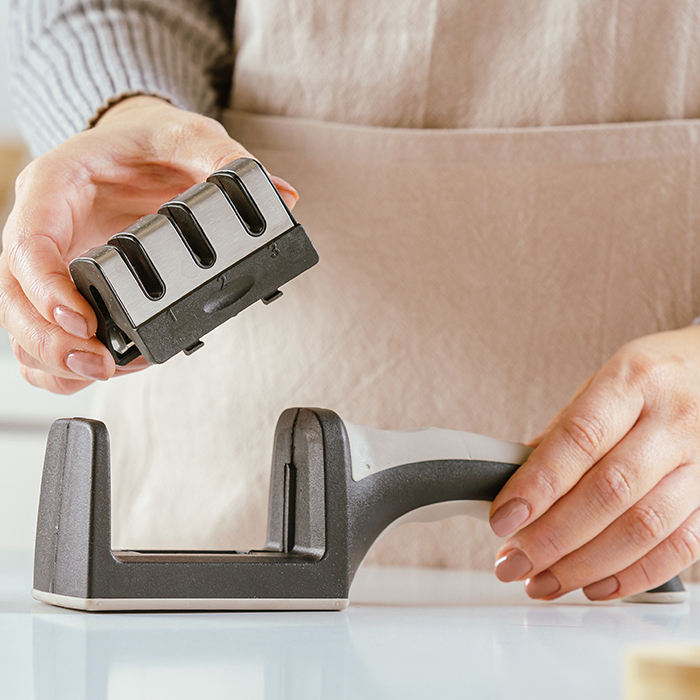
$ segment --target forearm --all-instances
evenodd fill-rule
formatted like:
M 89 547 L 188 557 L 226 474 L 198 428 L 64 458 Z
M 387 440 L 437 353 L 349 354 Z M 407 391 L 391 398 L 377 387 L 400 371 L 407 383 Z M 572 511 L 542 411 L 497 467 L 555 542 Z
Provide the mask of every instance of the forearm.
M 163 97 L 179 107 L 206 114 L 214 114 L 219 97 L 212 80 L 212 69 L 231 55 L 231 28 L 225 25 L 230 19 L 227 0 L 211 0 L 203 3 L 186 0 L 15 0 L 12 7 L 11 80 L 16 110 L 26 138 L 34 154 L 42 153 L 89 126 L 102 111 L 125 95 L 144 93 Z

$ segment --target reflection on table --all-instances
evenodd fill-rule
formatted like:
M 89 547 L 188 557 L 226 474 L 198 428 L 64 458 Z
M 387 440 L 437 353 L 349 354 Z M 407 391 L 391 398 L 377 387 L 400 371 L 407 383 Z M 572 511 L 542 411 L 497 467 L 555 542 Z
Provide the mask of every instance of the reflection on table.
M 62 610 L 34 602 L 27 596 L 32 573 L 29 559 L 11 561 L 0 557 L 0 672 L 5 690 L 2 697 L 62 700 L 218 697 L 259 699 L 372 698 L 621 698 L 623 649 L 634 643 L 700 639 L 700 587 L 691 586 L 691 602 L 681 605 L 591 604 L 578 592 L 553 605 L 529 601 L 519 585 L 502 585 L 487 573 L 384 569 L 361 569 L 351 595 L 351 606 L 343 613 L 267 613 L 89 614 Z

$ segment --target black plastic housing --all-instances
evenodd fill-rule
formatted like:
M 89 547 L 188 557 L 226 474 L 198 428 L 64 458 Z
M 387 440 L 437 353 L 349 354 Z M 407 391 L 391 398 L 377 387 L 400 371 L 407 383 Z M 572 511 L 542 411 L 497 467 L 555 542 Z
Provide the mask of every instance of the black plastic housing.
M 202 337 L 258 300 L 264 301 L 278 292 L 279 288 L 317 263 L 318 255 L 301 225 L 297 224 L 293 228 L 217 275 L 165 310 L 137 326 L 133 325 L 98 265 L 83 259 L 80 266 L 71 266 L 71 272 L 77 288 L 94 309 L 98 320 L 97 338 L 109 348 L 117 365 L 124 366 L 142 354 L 150 364 L 163 363 L 178 353 L 197 346 Z M 125 352 L 120 352 L 113 347 L 114 333 L 121 333 L 134 344 Z

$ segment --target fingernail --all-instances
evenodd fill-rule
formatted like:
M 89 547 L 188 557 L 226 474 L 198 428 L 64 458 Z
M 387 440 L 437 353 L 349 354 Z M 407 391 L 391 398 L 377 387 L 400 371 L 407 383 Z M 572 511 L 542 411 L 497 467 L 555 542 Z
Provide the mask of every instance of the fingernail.
M 63 306 L 59 306 L 54 309 L 53 314 L 55 322 L 64 330 L 74 336 L 85 339 L 89 339 L 88 328 L 87 323 L 83 316 Z
M 107 373 L 104 360 L 98 355 L 92 353 L 81 351 L 74 351 L 67 356 L 65 363 L 68 368 L 75 373 L 86 378 L 97 380 L 107 380 Z
M 525 590 L 529 597 L 537 599 L 546 597 L 552 595 L 561 589 L 561 585 L 557 578 L 549 570 L 545 570 L 534 577 L 526 581 Z
M 286 180 L 276 176 L 272 178 L 274 183 L 285 203 L 289 208 L 293 207 L 299 199 L 299 194 Z
M 495 534 L 500 537 L 506 537 L 512 533 L 527 520 L 531 512 L 531 507 L 526 501 L 520 498 L 514 498 L 498 509 L 490 518 L 490 525 Z
M 589 600 L 602 600 L 611 596 L 617 592 L 620 587 L 620 583 L 616 576 L 611 576 L 609 577 L 583 588 L 583 592 Z
M 497 560 L 495 564 L 495 572 L 496 576 L 500 581 L 507 582 L 518 580 L 528 573 L 531 569 L 532 565 L 528 557 L 520 549 L 513 549 Z

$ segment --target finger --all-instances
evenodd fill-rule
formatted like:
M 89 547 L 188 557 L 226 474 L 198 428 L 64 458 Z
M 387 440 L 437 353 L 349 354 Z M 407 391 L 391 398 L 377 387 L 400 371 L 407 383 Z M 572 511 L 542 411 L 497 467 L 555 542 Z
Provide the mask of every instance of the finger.
M 174 119 L 168 124 L 169 128 L 158 132 L 158 143 L 165 148 L 166 159 L 179 167 L 192 172 L 196 180 L 203 180 L 211 173 L 239 158 L 256 158 L 243 145 L 231 138 L 225 128 L 216 120 L 187 112 L 179 112 L 178 119 Z M 285 180 L 278 176 L 270 175 L 271 179 L 289 209 L 293 209 L 299 198 L 298 192 Z M 172 110 L 172 106 L 165 109 Z
M 124 366 L 119 366 L 116 368 L 115 375 L 122 376 L 141 371 L 152 366 L 148 362 L 142 355 Z
M 695 464 L 688 464 L 677 468 L 664 478 L 648 494 L 590 542 L 541 573 L 531 578 L 526 586 L 527 594 L 534 598 L 553 598 L 594 583 L 630 566 L 647 554 L 673 533 L 700 505 L 697 483 L 700 479 L 700 467 Z
M 549 422 L 545 428 L 536 436 L 533 439 L 526 443 L 529 447 L 535 448 L 539 446 L 545 438 L 557 425 L 561 420 L 563 415 L 569 406 L 567 406 L 559 411 Z M 589 387 L 596 375 L 590 377 L 577 388 L 569 403 L 570 404 L 576 401 Z
M 20 373 L 27 382 L 36 387 L 47 390 L 53 393 L 66 395 L 74 393 L 92 384 L 94 380 L 80 379 L 69 379 L 61 377 L 57 377 L 41 370 L 33 369 L 20 365 Z
M 9 336 L 12 351 L 19 363 L 28 369 L 34 369 L 54 376 L 76 381 L 74 372 L 64 372 L 53 370 L 37 360 L 27 353 L 19 344 L 14 337 Z M 145 358 L 140 357 L 125 366 L 116 368 L 115 372 L 115 376 L 123 376 L 141 371 L 151 366 Z M 31 375 L 37 377 L 41 375 Z M 62 391 L 58 393 L 66 393 Z
M 34 369 L 53 374 L 64 378 L 75 379 L 74 373 L 69 371 L 53 370 L 33 357 L 22 348 L 14 337 L 10 337 L 11 348 L 14 355 L 20 364 L 29 369 Z
M 620 389 L 619 379 L 613 370 L 599 372 L 584 393 L 563 413 L 559 422 L 509 480 L 493 502 L 491 509 L 491 527 L 498 536 L 505 537 L 536 519 L 576 484 L 582 476 L 621 440 L 636 423 L 644 407 L 644 397 L 635 385 Z
M 97 322 L 92 308 L 77 290 L 71 279 L 65 259 L 73 234 L 73 209 L 77 204 L 68 202 L 66 191 L 59 189 L 66 178 L 61 176 L 66 166 L 59 168 L 48 157 L 44 162 L 45 167 L 37 166 L 27 170 L 17 191 L 17 201 L 8 218 L 3 236 L 4 246 L 2 258 L 10 275 L 16 279 L 25 295 L 46 321 L 59 325 L 68 333 L 82 339 L 90 338 L 95 333 Z
M 683 452 L 676 442 L 669 440 L 667 431 L 660 429 L 657 419 L 646 417 L 641 420 L 631 432 L 596 465 L 585 474 L 575 488 L 560 499 L 542 516 L 518 532 L 501 546 L 497 556 L 499 563 L 496 567 L 496 575 L 501 581 L 515 580 L 511 577 L 517 573 L 519 579 L 551 567 L 562 558 L 594 539 L 648 493 L 683 460 Z M 529 563 L 529 571 L 524 571 L 525 563 Z M 513 560 L 519 563 L 514 570 Z
M 60 374 L 68 373 L 74 379 L 105 380 L 114 374 L 115 368 L 114 361 L 107 348 L 94 337 L 88 340 L 77 339 L 64 331 L 59 327 L 44 320 L 23 294 L 17 282 L 11 279 L 0 285 L 0 323 L 23 349 L 27 353 L 53 373 Z
M 221 143 L 216 139 L 212 144 L 212 152 L 209 160 L 204 167 L 208 174 L 223 167 L 237 158 L 245 157 L 256 159 L 253 155 L 237 142 L 227 137 L 225 141 Z M 285 203 L 291 211 L 299 200 L 299 195 L 296 189 L 289 183 L 281 177 L 269 174 L 269 177 Z
M 696 510 L 682 525 L 660 544 L 643 557 L 627 568 L 613 575 L 586 586 L 583 592 L 591 600 L 607 600 L 626 597 L 650 590 L 664 584 L 689 566 L 700 559 L 700 510 Z
M 270 176 L 271 180 L 275 186 L 288 208 L 292 210 L 296 204 L 299 198 L 299 194 L 288 182 L 277 176 Z

